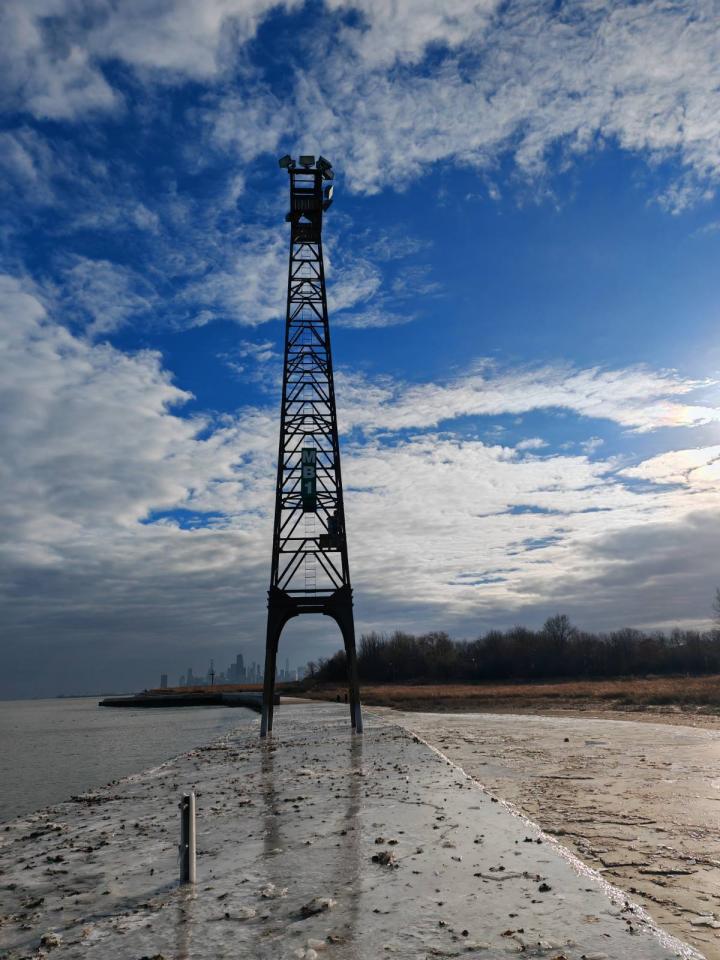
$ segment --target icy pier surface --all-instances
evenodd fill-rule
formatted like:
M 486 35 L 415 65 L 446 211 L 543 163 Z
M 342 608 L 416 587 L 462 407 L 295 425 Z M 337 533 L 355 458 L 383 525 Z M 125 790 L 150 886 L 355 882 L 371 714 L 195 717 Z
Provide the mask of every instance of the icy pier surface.
M 0 956 L 140 960 L 144 958 L 344 958 L 539 957 L 566 960 L 692 958 L 700 955 L 652 926 L 640 911 L 531 824 L 512 813 L 422 741 L 390 722 L 368 717 L 364 737 L 351 735 L 346 709 L 321 703 L 280 707 L 272 740 L 259 741 L 257 725 L 124 781 L 9 824 L 0 835 L 1 899 Z M 193 890 L 177 887 L 178 798 L 188 788 L 198 796 L 198 883 Z
M 510 802 L 607 879 L 637 899 L 660 926 L 696 947 L 709 960 L 720 960 L 720 719 L 711 716 L 634 714 L 608 714 L 604 717 L 461 713 L 392 713 L 392 720 L 435 745 L 494 794 Z

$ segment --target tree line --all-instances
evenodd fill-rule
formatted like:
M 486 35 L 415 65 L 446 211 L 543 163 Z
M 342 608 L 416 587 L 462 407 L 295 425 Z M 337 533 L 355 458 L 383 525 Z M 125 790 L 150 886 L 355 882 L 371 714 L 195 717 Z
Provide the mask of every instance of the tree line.
M 506 631 L 492 630 L 474 640 L 455 640 L 442 631 L 416 635 L 398 631 L 389 635 L 372 633 L 361 636 L 358 651 L 359 678 L 365 682 L 390 683 L 423 682 L 466 682 L 579 678 L 605 678 L 623 676 L 720 673 L 720 629 L 704 632 L 676 629 L 668 633 L 623 629 L 606 633 L 594 633 L 578 630 L 564 614 L 549 618 L 539 631 L 517 626 Z M 327 659 L 307 664 L 310 682 L 343 682 L 347 676 L 344 650 Z

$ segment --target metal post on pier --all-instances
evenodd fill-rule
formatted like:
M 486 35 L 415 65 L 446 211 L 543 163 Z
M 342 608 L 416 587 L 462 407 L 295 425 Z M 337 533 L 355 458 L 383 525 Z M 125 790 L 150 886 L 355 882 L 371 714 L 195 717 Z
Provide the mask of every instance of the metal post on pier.
M 180 884 L 194 884 L 196 880 L 196 836 L 195 813 L 195 795 L 192 791 L 184 794 L 179 804 L 181 812 L 181 839 L 179 848 L 180 860 Z

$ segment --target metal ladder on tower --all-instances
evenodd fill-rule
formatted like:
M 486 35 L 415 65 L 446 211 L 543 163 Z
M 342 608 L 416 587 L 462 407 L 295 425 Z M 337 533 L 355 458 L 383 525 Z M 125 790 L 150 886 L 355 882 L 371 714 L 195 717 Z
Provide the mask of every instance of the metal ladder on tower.
M 316 561 L 314 552 L 307 552 L 303 560 L 304 572 L 304 584 L 306 595 L 314 595 L 317 591 L 317 572 Z M 312 331 L 309 324 L 303 328 L 302 342 L 304 350 L 303 367 L 312 368 L 312 359 L 310 353 L 313 342 Z M 307 511 L 304 515 L 304 535 L 307 547 L 309 541 L 314 541 L 316 534 L 315 511 Z M 303 401 L 312 402 L 314 394 L 311 384 L 304 384 L 303 389 Z M 308 447 L 316 447 L 315 437 L 311 435 L 306 435 L 303 446 Z M 301 313 L 305 320 L 305 307 Z

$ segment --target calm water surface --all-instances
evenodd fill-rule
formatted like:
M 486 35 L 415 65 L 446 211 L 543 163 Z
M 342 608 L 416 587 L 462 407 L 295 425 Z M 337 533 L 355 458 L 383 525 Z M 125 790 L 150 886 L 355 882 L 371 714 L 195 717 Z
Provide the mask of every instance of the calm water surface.
M 67 799 L 72 795 L 144 769 L 210 740 L 230 730 L 252 722 L 255 715 L 246 709 L 218 707 L 143 709 L 99 708 L 97 698 L 20 701 L 0 701 L 0 822 Z

